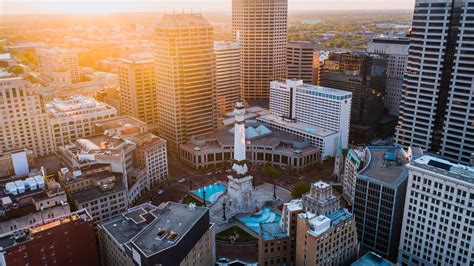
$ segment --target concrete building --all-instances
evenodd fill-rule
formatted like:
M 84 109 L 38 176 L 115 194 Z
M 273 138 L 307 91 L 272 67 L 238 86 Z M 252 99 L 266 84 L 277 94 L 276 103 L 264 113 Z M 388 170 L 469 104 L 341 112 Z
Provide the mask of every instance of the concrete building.
M 446 160 L 425 155 L 410 162 L 407 166 L 409 173 L 399 250 L 398 261 L 401 265 L 472 265 L 474 261 L 474 253 L 473 249 L 474 241 L 473 235 L 474 227 L 473 209 L 474 199 L 474 168 L 451 163 Z M 438 7 L 432 3 L 431 7 Z M 439 6 L 443 4 L 438 2 Z
M 104 103 L 99 102 L 91 98 L 80 95 L 75 95 L 65 98 L 56 98 L 46 104 L 46 110 L 48 114 L 48 123 L 51 129 L 54 143 L 56 148 L 73 142 L 78 139 L 88 137 L 94 135 L 94 123 L 102 119 L 105 119 L 116 116 L 117 112 L 114 108 Z
M 342 195 L 343 197 L 349 205 L 352 205 L 354 196 L 355 187 L 355 183 L 357 174 L 365 165 L 365 161 L 366 157 L 365 154 L 366 150 L 362 149 L 349 149 L 345 159 L 343 176 L 342 177 L 343 193 Z
M 80 82 L 80 76 L 78 63 L 78 59 L 76 53 L 72 50 L 61 48 L 37 48 L 36 51 L 41 77 L 44 78 L 48 85 L 67 85 L 73 83 Z
M 119 74 L 121 109 L 123 115 L 129 115 L 134 117 L 149 124 L 158 124 L 158 99 L 155 79 L 154 62 L 152 58 L 148 59 L 140 60 L 122 60 L 119 69 Z
M 290 135 L 304 139 L 306 141 L 312 146 L 318 149 L 318 156 L 319 160 L 323 160 L 329 157 L 335 156 L 337 151 L 337 144 L 339 140 L 339 135 L 337 132 L 315 127 L 306 123 L 302 123 L 292 119 L 285 119 L 270 114 L 266 114 L 255 118 L 258 122 L 262 123 L 271 130 L 284 132 Z
M 340 202 L 338 196 L 333 195 L 332 186 L 324 182 L 320 181 L 311 184 L 310 192 L 303 195 L 302 200 L 303 209 L 307 212 L 310 212 L 318 216 L 321 215 L 327 215 L 332 212 L 340 208 Z
M 186 142 L 192 137 L 212 132 L 217 126 L 217 111 L 215 85 L 215 75 L 213 53 L 213 28 L 201 14 L 165 14 L 155 30 L 156 41 L 155 66 L 158 95 L 159 130 L 160 136 L 167 140 L 169 149 L 172 154 L 177 155 L 179 150 L 179 145 Z
M 239 43 L 231 42 L 214 41 L 214 51 L 216 74 L 216 92 L 218 113 L 222 114 L 233 110 L 233 105 L 239 100 L 240 90 L 240 48 Z
M 282 0 L 268 1 L 264 0 L 232 0 L 232 28 L 234 40 L 240 44 L 241 50 L 240 56 L 241 90 L 241 96 L 246 99 L 263 99 L 268 100 L 269 96 L 269 83 L 273 80 L 285 79 L 287 74 L 286 58 L 287 32 L 287 18 L 288 0 Z
M 351 114 L 352 93 L 347 91 L 317 86 L 304 84 L 302 80 L 287 80 L 286 82 L 272 81 L 270 85 L 270 112 L 275 115 L 284 118 L 294 119 L 298 122 L 304 123 L 319 128 L 337 132 L 341 135 L 342 147 L 347 148 L 349 140 L 349 134 Z
M 469 34 L 474 28 L 474 24 L 470 22 L 474 8 L 471 0 L 450 1 L 426 0 L 417 0 L 415 4 L 407 70 L 404 81 L 405 87 L 401 102 L 399 120 L 396 132 L 396 143 L 403 147 L 416 146 L 441 155 L 447 159 L 461 163 L 468 164 L 474 149 L 474 106 L 472 96 L 472 81 L 474 61 L 471 57 L 464 55 L 472 53 L 471 47 L 474 41 Z
M 386 85 L 387 55 L 380 55 L 356 52 L 348 53 L 331 53 L 328 58 L 321 67 L 319 81 L 319 85 L 326 87 L 339 89 L 352 92 L 350 128 L 350 141 L 356 144 L 366 143 L 377 137 L 388 137 L 392 136 L 396 123 L 396 117 L 384 117 L 384 93 Z
M 18 175 L 1 177 L 0 182 L 3 188 L 0 192 L 1 203 L 0 230 L 0 234 L 2 234 L 34 225 L 48 219 L 54 218 L 70 212 L 70 208 L 67 199 L 65 191 L 60 186 L 52 177 L 46 176 L 43 169 L 39 170 L 31 170 L 25 175 Z
M 287 47 L 287 63 L 288 73 L 287 78 L 290 79 L 302 80 L 304 83 L 318 85 L 314 82 L 318 79 L 319 56 L 320 57 L 319 51 L 321 47 L 317 44 L 315 44 L 308 42 L 288 42 Z
M 100 264 L 94 222 L 86 210 L 79 210 L 79 211 L 62 215 L 58 217 L 48 218 L 33 225 L 6 233 L 0 235 L 0 246 L 3 250 L 0 254 L 0 264 L 11 266 L 34 265 L 82 265 L 99 266 Z
M 410 39 L 405 37 L 401 37 L 397 38 L 375 38 L 367 44 L 367 52 L 371 53 L 388 55 L 387 75 L 384 99 L 384 107 L 388 110 L 388 114 L 398 117 L 401 97 L 403 88 L 403 80 L 407 65 L 408 59 L 408 54 Z
M 258 165 L 272 164 L 272 165 L 294 169 L 296 171 L 300 171 L 310 167 L 320 160 L 320 150 L 309 143 L 302 138 L 277 130 L 271 130 L 261 123 L 254 120 L 248 120 L 245 125 L 245 137 L 249 143 L 246 146 L 246 157 L 248 162 Z M 228 166 L 233 157 L 234 149 L 234 141 L 233 128 L 227 128 L 208 134 L 193 138 L 188 143 L 180 145 L 180 157 L 184 163 L 196 169 L 199 169 L 218 166 L 219 167 Z
M 356 221 L 361 252 L 363 254 L 367 252 L 374 252 L 395 262 L 397 258 L 398 246 L 400 238 L 401 227 L 408 175 L 405 165 L 408 161 L 408 156 L 401 148 L 396 146 L 386 147 L 371 146 L 366 148 L 368 157 L 365 161 L 365 167 L 356 174 L 353 203 L 353 211 Z
M 54 151 L 54 145 L 51 132 L 48 123 L 48 119 L 45 107 L 45 103 L 41 95 L 30 91 L 23 78 L 14 76 L 5 72 L 0 72 L 0 108 L 2 111 L 0 114 L 0 145 L 0 153 L 20 148 L 27 148 L 33 151 L 35 156 L 40 156 L 48 154 Z
M 168 202 L 155 206 L 147 203 L 134 207 L 113 220 L 100 224 L 98 228 L 103 265 L 176 265 L 185 266 L 198 265 L 206 266 L 215 264 L 214 243 L 214 227 L 209 221 L 209 208 Z

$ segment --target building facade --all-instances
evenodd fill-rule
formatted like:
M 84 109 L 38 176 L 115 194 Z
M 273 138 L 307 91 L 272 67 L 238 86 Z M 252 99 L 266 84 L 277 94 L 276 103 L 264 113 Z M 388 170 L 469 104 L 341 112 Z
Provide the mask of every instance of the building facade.
M 321 47 L 319 45 L 308 42 L 288 42 L 287 47 L 287 63 L 288 73 L 287 78 L 290 79 L 302 80 L 304 83 L 318 85 L 313 82 L 317 79 L 318 72 L 318 68 L 319 64 L 313 64 L 320 61 L 319 57 L 320 57 L 319 51 Z
M 399 120 L 396 132 L 396 143 L 404 147 L 415 146 L 440 154 L 448 159 L 467 164 L 474 150 L 474 124 L 470 123 L 474 118 L 474 108 L 472 96 L 472 80 L 474 64 L 474 60 L 465 54 L 470 54 L 473 43 L 471 32 L 474 28 L 472 13 L 474 8 L 471 0 L 452 1 L 417 0 L 415 4 L 407 70 L 404 81 L 405 86 L 401 102 Z
M 306 84 L 301 80 L 287 80 L 286 82 L 272 81 L 270 85 L 270 112 L 277 116 L 294 119 L 298 122 L 304 123 L 319 128 L 337 132 L 341 135 L 342 147 L 347 148 L 349 140 L 349 134 L 351 114 L 352 92 Z
M 0 118 L 0 152 L 4 152 L 19 148 L 27 148 L 33 151 L 35 156 L 40 156 L 48 154 L 54 151 L 54 144 L 48 122 L 48 117 L 45 107 L 45 103 L 41 95 L 31 92 L 26 86 L 24 78 L 14 76 L 4 72 L 0 72 L 0 107 L 2 111 Z
M 15 266 L 28 265 L 84 265 L 99 266 L 100 264 L 94 221 L 88 213 L 83 209 L 78 211 L 50 219 L 45 219 L 42 223 L 38 223 L 34 225 L 0 235 L 0 246 L 3 250 L 0 254 L 0 263 L 3 265 Z
M 349 205 L 352 205 L 354 196 L 355 187 L 355 183 L 357 174 L 365 165 L 365 158 L 366 160 L 365 152 L 367 152 L 362 149 L 349 149 L 345 159 L 343 175 L 342 179 L 343 191 L 343 197 Z
M 409 173 L 399 250 L 398 261 L 401 265 L 472 265 L 474 261 L 474 252 L 472 248 L 474 244 L 474 220 L 473 216 L 474 196 L 474 168 L 451 163 L 446 160 L 429 156 L 423 156 L 410 162 L 407 166 Z
M 75 95 L 65 98 L 56 98 L 46 104 L 46 110 L 48 114 L 48 121 L 53 137 L 54 144 L 56 148 L 68 144 L 72 143 L 78 139 L 88 137 L 94 135 L 94 122 L 116 116 L 117 112 L 114 108 L 104 103 L 99 102 L 91 98 L 80 95 Z
M 240 90 L 240 48 L 239 43 L 231 42 L 214 41 L 214 50 L 216 74 L 216 92 L 218 113 L 222 114 L 233 110 L 233 105 L 239 100 Z
M 159 130 L 160 136 L 167 140 L 169 151 L 177 156 L 179 149 L 179 145 L 188 141 L 190 137 L 208 133 L 216 129 L 217 112 L 215 86 L 215 77 L 213 53 L 213 28 L 201 14 L 165 14 L 155 30 L 156 52 L 155 67 L 158 96 Z
M 400 38 L 376 38 L 367 44 L 367 52 L 372 53 L 388 55 L 387 74 L 384 103 L 384 107 L 388 110 L 388 114 L 398 117 L 401 97 L 403 88 L 403 80 L 407 65 L 410 40 L 409 38 L 402 37 Z
M 340 202 L 339 197 L 333 195 L 332 186 L 324 182 L 320 181 L 311 184 L 310 192 L 303 195 L 302 200 L 303 209 L 307 212 L 310 212 L 318 216 L 321 215 L 327 215 L 332 212 L 340 208 Z
M 287 74 L 286 58 L 287 48 L 287 16 L 288 0 L 282 0 L 268 1 L 264 0 L 232 0 L 232 28 L 234 40 L 239 43 L 241 48 L 240 57 L 241 89 L 241 96 L 246 99 L 263 99 L 268 100 L 269 96 L 269 84 L 271 80 L 285 79 Z
M 356 221 L 361 252 L 363 254 L 367 252 L 374 252 L 394 262 L 397 260 L 398 247 L 400 238 L 401 227 L 408 175 L 405 165 L 408 161 L 408 155 L 399 147 L 379 147 L 373 146 L 367 148 L 367 155 L 369 155 L 366 166 L 356 174 L 353 203 L 353 211 Z
M 73 83 L 80 82 L 80 77 L 78 61 L 77 55 L 74 51 L 62 48 L 38 48 L 36 51 L 41 77 L 44 78 L 48 85 L 69 85 Z
M 134 117 L 149 124 L 158 124 L 158 102 L 153 59 L 152 59 L 134 60 L 122 60 L 119 69 L 120 99 L 121 103 L 120 106 L 123 115 L 129 115 Z

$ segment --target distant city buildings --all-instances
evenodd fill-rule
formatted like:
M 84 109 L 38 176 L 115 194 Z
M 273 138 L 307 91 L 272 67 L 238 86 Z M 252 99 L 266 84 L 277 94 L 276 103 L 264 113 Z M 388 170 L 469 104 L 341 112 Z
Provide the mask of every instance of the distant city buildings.
M 317 85 L 316 81 L 317 81 L 319 73 L 318 74 L 320 56 L 319 51 L 321 47 L 319 45 L 308 42 L 288 42 L 287 47 L 287 68 L 288 73 L 287 78 L 290 79 L 302 80 L 304 83 Z
M 347 148 L 349 140 L 349 134 L 351 113 L 352 93 L 342 90 L 305 84 L 300 80 L 287 80 L 286 82 L 272 81 L 270 85 L 270 112 L 275 115 L 284 119 L 295 120 L 298 122 L 307 124 L 318 128 L 335 132 L 341 135 L 342 147 Z
M 75 212 L 62 215 L 54 218 L 46 217 L 43 221 L 39 221 L 33 225 L 25 227 L 0 235 L 0 247 L 3 251 L 0 254 L 0 264 L 12 266 L 29 265 L 87 265 L 96 266 L 100 265 L 94 222 L 91 216 L 84 210 L 80 210 Z
M 180 144 L 185 143 L 192 137 L 208 133 L 216 129 L 217 125 L 217 114 L 213 51 L 213 28 L 201 14 L 165 14 L 155 30 L 156 40 L 155 66 L 158 97 L 159 130 L 160 136 L 167 140 L 169 149 L 172 154 L 178 154 Z
M 417 0 L 415 4 L 407 69 L 404 81 L 405 86 L 401 101 L 400 115 L 396 132 L 396 143 L 404 147 L 415 146 L 440 154 L 447 159 L 466 164 L 474 152 L 474 106 L 472 96 L 472 83 L 474 60 L 465 54 L 472 53 L 471 49 L 473 41 L 469 34 L 474 28 L 474 24 L 470 22 L 474 7 L 470 0 L 452 1 Z
M 216 86 L 217 108 L 219 114 L 232 111 L 235 103 L 239 100 L 240 90 L 240 47 L 238 43 L 232 42 L 220 42 L 214 42 L 214 51 L 216 74 Z
M 72 83 L 80 82 L 80 76 L 77 56 L 75 52 L 71 50 L 63 48 L 37 48 L 36 51 L 41 77 L 44 78 L 48 85 L 68 85 Z
M 388 137 L 392 135 L 396 122 L 394 118 L 388 118 L 384 117 L 384 94 L 386 81 L 387 61 L 386 55 L 376 55 L 365 53 L 331 53 L 321 66 L 319 80 L 319 85 L 331 88 L 335 88 L 352 92 L 352 98 L 350 126 L 350 141 L 356 144 L 368 142 L 376 137 Z
M 184 265 L 189 266 L 193 265 L 206 266 L 215 264 L 214 230 L 213 225 L 209 221 L 209 208 L 168 202 L 155 206 L 147 203 L 132 208 L 116 218 L 99 225 L 99 235 L 102 258 L 102 264 L 107 265 Z
M 138 60 L 123 60 L 119 68 L 119 78 L 121 107 L 122 115 L 129 115 L 134 117 L 151 125 L 158 123 L 158 98 L 155 79 L 154 64 L 153 58 L 148 59 Z
M 397 258 L 398 248 L 400 237 L 407 182 L 408 178 L 408 172 L 405 166 L 409 159 L 406 153 L 400 147 L 392 146 L 388 147 L 380 146 L 370 146 L 366 148 L 366 156 L 364 168 L 356 174 L 353 203 L 353 211 L 356 221 L 361 252 L 362 254 L 366 252 L 374 252 L 395 262 Z
M 474 261 L 474 253 L 473 249 L 474 239 L 474 219 L 473 215 L 474 197 L 474 168 L 451 163 L 446 160 L 430 156 L 423 156 L 410 162 L 407 166 L 409 173 L 398 258 L 398 262 L 402 265 L 472 265 Z M 438 3 L 431 3 L 431 7 L 441 7 L 445 4 Z M 418 4 L 424 6 L 429 5 L 423 3 Z
M 403 80 L 407 65 L 408 59 L 408 54 L 410 39 L 405 37 L 401 38 L 376 38 L 367 44 L 367 52 L 372 53 L 388 55 L 387 74 L 384 98 L 384 105 L 390 115 L 398 117 L 401 97 L 403 88 Z
M 288 0 L 276 0 L 272 1 L 260 0 L 232 0 L 232 28 L 234 40 L 240 44 L 241 50 L 240 55 L 241 87 L 241 96 L 246 99 L 261 99 L 268 100 L 269 96 L 269 83 L 273 80 L 285 79 L 287 75 L 286 57 L 287 49 L 287 18 Z
M 31 91 L 27 86 L 24 79 L 4 72 L 0 72 L 0 108 L 2 111 L 0 114 L 0 145 L 0 153 L 19 148 L 27 148 L 32 150 L 35 156 L 40 156 L 48 154 L 54 151 L 54 144 L 50 128 L 48 124 L 48 115 L 45 107 L 45 103 L 41 95 Z
M 72 95 L 74 96 L 63 98 L 56 98 L 46 104 L 46 111 L 48 114 L 48 121 L 53 137 L 54 144 L 56 148 L 67 144 L 72 143 L 78 139 L 94 135 L 94 123 L 102 119 L 105 119 L 116 116 L 117 112 L 114 108 L 104 103 L 95 100 L 91 98 L 80 95 Z

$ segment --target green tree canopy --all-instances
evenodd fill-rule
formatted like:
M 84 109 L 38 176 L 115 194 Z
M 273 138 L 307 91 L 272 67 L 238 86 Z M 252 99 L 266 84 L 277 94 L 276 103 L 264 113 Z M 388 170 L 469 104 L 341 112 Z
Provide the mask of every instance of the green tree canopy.
M 298 184 L 293 187 L 292 192 L 292 197 L 296 199 L 299 198 L 301 198 L 303 194 L 308 193 L 310 190 L 310 184 L 306 184 L 304 183 L 302 184 Z

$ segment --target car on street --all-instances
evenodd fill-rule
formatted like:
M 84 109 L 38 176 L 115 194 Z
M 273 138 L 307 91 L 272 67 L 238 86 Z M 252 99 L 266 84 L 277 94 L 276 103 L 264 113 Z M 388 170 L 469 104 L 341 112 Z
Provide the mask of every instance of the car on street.
M 164 189 L 160 189 L 157 193 L 159 195 L 163 194 L 164 193 Z
M 186 178 L 182 178 L 177 181 L 180 183 L 184 183 L 186 180 Z

